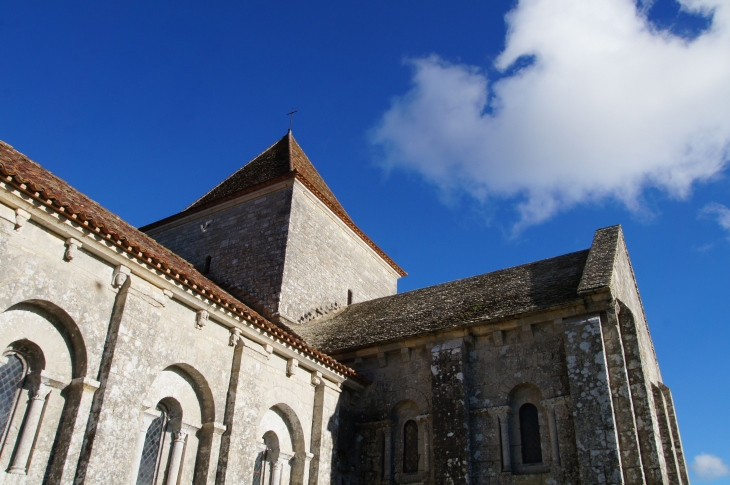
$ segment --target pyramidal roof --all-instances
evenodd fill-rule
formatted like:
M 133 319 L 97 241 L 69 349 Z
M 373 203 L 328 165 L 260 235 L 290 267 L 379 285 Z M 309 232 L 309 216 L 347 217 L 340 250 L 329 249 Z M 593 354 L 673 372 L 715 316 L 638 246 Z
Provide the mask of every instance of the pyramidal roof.
M 387 263 L 401 276 L 408 275 L 365 234 L 356 226 L 289 131 L 286 135 L 211 190 L 180 213 L 139 228 L 145 232 L 195 212 L 206 209 L 288 179 L 295 178 L 304 185 Z
M 325 199 L 326 203 L 335 207 L 337 212 L 346 213 L 344 209 L 294 138 L 290 131 L 269 148 L 249 162 L 191 205 L 185 211 L 195 210 L 204 207 L 209 207 L 230 199 L 254 187 L 267 183 L 274 182 L 297 175 L 315 189 L 318 196 Z

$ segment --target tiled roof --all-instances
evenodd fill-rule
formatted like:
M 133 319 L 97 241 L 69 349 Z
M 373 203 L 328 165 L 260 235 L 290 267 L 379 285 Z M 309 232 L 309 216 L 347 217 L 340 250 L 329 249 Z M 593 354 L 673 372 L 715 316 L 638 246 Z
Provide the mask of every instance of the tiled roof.
M 220 288 L 196 270 L 186 261 L 73 188 L 68 184 L 0 140 L 0 172 L 4 181 L 50 209 L 78 223 L 134 257 L 139 261 L 166 274 L 196 293 L 218 304 L 321 363 L 345 375 L 360 381 L 364 380 L 352 370 L 304 342 L 297 336 L 270 322 Z
M 444 330 L 524 315 L 581 302 L 582 298 L 578 292 L 582 280 L 595 281 L 594 289 L 599 285 L 608 286 L 614 260 L 609 256 L 591 259 L 596 246 L 602 255 L 620 233 L 620 226 L 597 230 L 592 249 L 577 252 L 477 276 L 352 305 L 329 319 L 317 320 L 297 327 L 297 331 L 307 342 L 330 353 L 335 353 Z
M 292 178 L 299 180 L 386 262 L 402 276 L 407 274 L 366 235 L 356 226 L 294 138 L 291 131 L 274 144 L 234 173 L 180 213 L 140 228 L 144 232 L 195 212 L 209 208 L 251 192 L 268 185 Z

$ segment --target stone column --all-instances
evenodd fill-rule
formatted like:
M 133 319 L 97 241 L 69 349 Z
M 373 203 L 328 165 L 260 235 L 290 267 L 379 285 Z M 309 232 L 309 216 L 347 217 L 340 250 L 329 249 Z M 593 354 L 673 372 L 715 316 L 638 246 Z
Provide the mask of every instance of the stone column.
M 179 475 L 183 460 L 183 454 L 187 435 L 187 431 L 181 431 L 173 435 L 173 444 L 168 472 L 168 477 L 165 485 L 177 485 Z
M 267 485 L 280 485 L 281 477 L 281 472 L 282 464 L 280 459 L 277 459 L 271 463 L 272 470 L 271 473 L 271 480 L 270 484 L 264 484 Z
M 501 448 L 502 472 L 511 472 L 511 455 L 509 431 L 509 416 L 511 413 L 511 408 L 508 406 L 498 406 L 500 407 L 488 408 L 488 413 L 497 419 L 498 431 L 501 443 Z
M 13 458 L 8 473 L 15 474 L 26 474 L 28 462 L 31 454 L 34 441 L 39 428 L 42 414 L 46 399 L 52 389 L 44 384 L 40 384 L 38 388 L 32 395 L 25 418 L 25 422 L 19 436 Z
M 470 452 L 469 447 L 469 412 L 467 406 L 465 379 L 465 347 L 463 338 L 458 338 L 434 345 L 431 350 L 432 418 L 434 441 L 434 456 L 433 465 L 436 483 L 447 483 L 455 485 L 467 485 L 469 481 Z
M 337 431 L 335 418 L 339 399 L 341 391 L 337 385 L 325 379 L 318 372 L 312 374 L 312 384 L 316 386 L 315 391 L 312 432 L 310 450 L 314 456 L 310 463 L 309 485 L 317 485 L 329 483 L 331 475 L 331 457 L 336 448 L 335 441 Z
M 73 482 L 75 469 L 77 465 L 89 417 L 94 396 L 100 386 L 99 382 L 93 379 L 87 377 L 74 379 L 71 383 L 72 388 L 81 387 L 81 398 L 76 412 L 76 416 L 72 426 L 69 446 L 67 456 L 64 465 L 61 481 L 61 485 L 71 485 Z
M 203 436 L 208 436 L 208 441 L 210 445 L 209 459 L 206 483 L 212 484 L 215 483 L 219 455 L 220 451 L 222 435 L 226 430 L 226 426 L 221 423 L 211 422 L 209 423 L 205 423 L 201 428 Z
M 150 425 L 159 415 L 159 411 L 156 411 L 158 415 L 152 414 L 148 411 L 143 411 L 141 418 L 141 424 L 137 436 L 136 449 L 134 459 L 130 473 L 130 484 L 135 485 L 139 471 L 140 463 L 146 438 L 147 431 Z
M 556 415 L 556 406 L 564 405 L 564 396 L 557 397 L 543 400 L 541 403 L 545 409 L 547 414 L 551 445 L 552 457 L 553 466 L 560 466 L 560 461 L 559 440 Z

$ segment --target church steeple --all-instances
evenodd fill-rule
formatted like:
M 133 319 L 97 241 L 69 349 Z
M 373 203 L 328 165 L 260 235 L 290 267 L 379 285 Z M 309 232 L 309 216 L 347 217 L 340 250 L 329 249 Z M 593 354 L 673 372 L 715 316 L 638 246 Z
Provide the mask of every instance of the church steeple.
M 255 309 L 271 319 L 291 323 L 301 323 L 348 304 L 395 293 L 397 279 L 406 273 L 356 226 L 289 131 L 285 136 L 212 189 L 180 213 L 141 229 L 206 273 L 208 277 Z

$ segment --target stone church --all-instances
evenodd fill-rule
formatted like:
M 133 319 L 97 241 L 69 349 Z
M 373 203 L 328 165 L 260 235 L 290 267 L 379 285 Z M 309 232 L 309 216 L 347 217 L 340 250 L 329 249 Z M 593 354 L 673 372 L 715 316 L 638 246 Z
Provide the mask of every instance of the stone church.
M 0 484 L 216 485 L 527 484 L 689 484 L 671 392 L 663 382 L 620 225 L 597 230 L 588 249 L 406 293 L 397 293 L 397 279 L 407 274 L 357 227 L 290 133 L 181 212 L 137 230 L 5 143 L 0 142 Z

